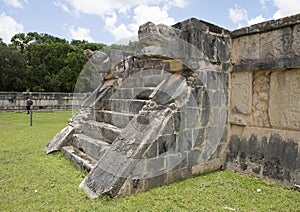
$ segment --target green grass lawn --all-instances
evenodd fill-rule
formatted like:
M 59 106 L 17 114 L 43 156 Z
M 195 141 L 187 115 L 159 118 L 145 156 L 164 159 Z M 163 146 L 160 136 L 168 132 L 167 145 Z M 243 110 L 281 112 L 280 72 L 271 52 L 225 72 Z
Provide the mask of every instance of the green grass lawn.
M 54 135 L 65 126 L 71 115 L 70 111 L 58 112 L 33 113 L 33 126 L 29 126 L 29 116 L 24 113 L 2 112 L 0 116 L 0 211 L 230 211 L 234 210 L 245 211 L 300 211 L 300 192 L 268 182 L 226 171 L 210 173 L 169 185 L 156 188 L 144 193 L 135 194 L 128 197 L 111 199 L 107 197 L 103 197 L 93 200 L 87 198 L 83 191 L 78 188 L 85 175 L 75 169 L 71 163 L 65 159 L 60 153 L 47 155 L 43 152 L 43 148 Z M 261 188 L 261 192 L 256 191 Z

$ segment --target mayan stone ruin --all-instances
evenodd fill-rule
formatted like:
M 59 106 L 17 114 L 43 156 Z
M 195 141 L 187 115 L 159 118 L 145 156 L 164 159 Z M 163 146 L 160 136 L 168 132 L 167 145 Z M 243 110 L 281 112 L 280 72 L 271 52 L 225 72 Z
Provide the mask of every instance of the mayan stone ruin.
M 92 82 L 94 90 L 83 102 L 80 110 L 70 119 L 68 124 L 44 147 L 47 153 L 62 151 L 66 157 L 73 162 L 78 169 L 87 171 L 87 175 L 80 185 L 90 198 L 96 198 L 101 195 L 107 195 L 111 197 L 128 195 L 211 171 L 226 169 L 232 170 L 271 180 L 284 185 L 297 188 L 300 184 L 300 14 L 290 17 L 269 21 L 233 31 L 227 30 L 209 23 L 192 18 L 172 26 L 156 25 L 150 22 L 139 27 L 139 45 L 133 53 L 115 50 L 107 53 L 99 52 L 86 52 L 90 67 L 95 73 Z

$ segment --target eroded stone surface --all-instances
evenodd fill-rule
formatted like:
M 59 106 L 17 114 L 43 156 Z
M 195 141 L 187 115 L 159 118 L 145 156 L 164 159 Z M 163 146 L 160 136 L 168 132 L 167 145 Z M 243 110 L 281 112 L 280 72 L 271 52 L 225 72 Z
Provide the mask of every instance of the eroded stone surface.
M 269 127 L 269 118 L 268 114 L 269 102 L 270 80 L 270 72 L 266 72 L 262 71 L 263 72 L 255 72 L 253 78 L 253 106 L 252 111 L 253 111 L 252 115 L 253 123 L 254 126 L 267 127 Z
M 62 147 L 67 145 L 67 144 L 71 142 L 71 137 L 73 136 L 74 132 L 74 128 L 71 126 L 66 126 L 65 128 L 60 131 L 60 132 L 55 135 L 53 139 L 49 142 L 45 148 L 45 150 L 47 154 L 52 152 L 60 150 Z
M 89 196 L 94 198 L 100 195 L 121 196 L 147 190 L 154 187 L 223 167 L 226 159 L 228 168 L 272 179 L 285 184 L 300 184 L 299 133 L 299 95 L 300 80 L 299 71 L 300 61 L 298 45 L 300 16 L 296 15 L 287 19 L 282 19 L 276 22 L 271 21 L 231 33 L 214 25 L 194 19 L 190 19 L 170 27 L 163 25 L 155 25 L 149 22 L 140 27 L 139 36 L 142 48 L 133 54 L 118 52 L 90 55 L 91 61 L 103 78 L 100 84 L 83 105 L 83 109 L 71 119 L 69 125 L 49 143 L 49 147 L 56 150 L 63 148 L 69 150 L 67 155 L 79 167 L 89 158 L 91 162 L 95 153 L 98 163 L 93 165 L 83 164 L 87 167 L 94 167 L 80 185 Z M 230 125 L 227 127 L 227 112 Z
M 231 32 L 232 40 L 232 59 L 234 64 L 233 71 L 243 71 L 266 70 L 299 67 L 300 63 L 299 57 L 300 53 L 299 44 L 299 20 L 300 15 L 296 14 L 295 16 L 287 17 L 282 19 L 269 21 L 256 25 L 244 28 Z
M 271 179 L 282 184 L 293 186 L 300 184 L 299 177 L 299 141 L 300 117 L 299 68 L 300 64 L 299 55 L 299 39 L 300 14 L 274 21 L 270 21 L 232 32 L 232 53 L 233 64 L 231 78 L 231 104 L 229 118 L 231 124 L 227 160 L 227 168 L 251 174 L 259 177 Z M 251 76 L 248 81 L 242 82 L 245 76 Z
M 270 123 L 272 127 L 293 129 L 298 131 L 300 128 L 300 69 L 293 71 L 280 71 L 272 73 L 271 77 L 270 90 L 270 98 L 269 109 Z
M 231 52 L 232 52 L 232 59 L 233 63 L 237 63 L 244 60 L 255 60 L 259 58 L 259 52 L 260 38 L 258 35 L 254 34 L 254 35 L 239 37 L 233 40 Z M 245 48 L 245 46 L 249 47 L 250 48 Z
M 246 173 L 250 173 L 256 176 L 272 179 L 282 184 L 295 184 L 299 183 L 300 157 L 299 153 L 300 137 L 300 133 L 298 132 L 288 134 L 283 130 L 279 130 L 256 128 L 249 128 L 245 128 L 241 137 L 234 135 L 231 136 L 229 142 L 229 152 L 227 156 L 227 164 L 228 168 Z

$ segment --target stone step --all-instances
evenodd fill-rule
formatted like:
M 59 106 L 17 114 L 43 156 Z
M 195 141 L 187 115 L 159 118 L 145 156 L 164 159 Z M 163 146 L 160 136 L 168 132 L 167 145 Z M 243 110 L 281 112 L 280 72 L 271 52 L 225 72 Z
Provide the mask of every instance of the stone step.
M 135 75 L 131 75 L 129 78 L 125 79 L 122 85 L 123 88 L 127 88 L 142 87 L 155 87 L 163 80 L 167 78 L 169 74 L 161 74 L 157 75 L 143 76 L 136 74 Z
M 154 91 L 155 87 L 134 87 L 132 88 L 121 88 L 116 90 L 114 94 L 113 94 L 111 99 L 137 99 L 148 100 L 151 93 Z
M 104 122 L 115 126 L 119 128 L 125 128 L 134 115 L 132 114 L 117 112 L 113 111 L 101 110 L 96 112 L 96 121 L 100 122 Z
M 99 160 L 110 147 L 112 145 L 104 141 L 92 138 L 83 134 L 74 134 L 73 138 L 72 145 L 78 149 L 82 152 L 93 157 L 95 160 Z
M 82 129 L 82 134 L 86 134 L 85 135 L 95 139 L 101 140 L 107 142 L 111 144 L 117 137 L 120 133 L 121 129 L 113 125 L 103 122 L 98 122 L 93 120 L 89 120 L 84 123 Z
M 130 99 L 105 99 L 107 100 L 103 100 L 103 109 L 105 110 L 119 112 L 131 114 L 138 114 L 138 113 L 146 103 L 147 102 L 146 100 Z
M 89 172 L 90 171 L 95 167 L 97 162 L 95 159 L 81 151 L 75 147 L 73 146 L 65 146 L 61 149 L 65 157 L 68 159 L 75 165 L 76 169 L 85 171 Z

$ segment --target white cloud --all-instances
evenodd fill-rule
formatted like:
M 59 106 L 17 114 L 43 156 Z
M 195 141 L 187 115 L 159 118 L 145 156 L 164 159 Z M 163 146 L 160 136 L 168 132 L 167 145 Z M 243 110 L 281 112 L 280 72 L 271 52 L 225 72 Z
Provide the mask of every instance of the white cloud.
M 62 9 L 64 12 L 71 13 L 71 12 L 67 6 L 58 0 L 54 1 L 53 0 L 53 4 L 58 7 Z
M 179 7 L 183 8 L 187 6 L 188 2 L 185 0 L 176 0 L 171 3 L 174 4 Z
M 126 0 L 128 1 L 120 0 L 111 0 L 107 1 L 91 0 L 66 0 L 62 4 L 63 0 L 58 0 L 55 2 L 60 2 L 60 4 L 66 5 L 67 3 L 71 7 L 76 11 L 80 13 L 91 14 L 103 16 L 108 15 L 114 12 L 121 10 L 128 10 L 141 5 L 158 5 L 162 7 L 166 6 L 171 7 L 179 7 L 183 8 L 188 4 L 188 0 L 172 0 L 174 1 L 168 0 Z
M 267 4 L 268 3 L 274 1 L 272 0 L 259 0 L 259 1 L 261 5 L 263 10 L 267 10 L 268 9 Z
M 165 1 L 165 5 L 164 7 L 168 9 L 168 8 L 176 6 L 176 7 L 185 8 L 189 3 L 188 1 L 184 0 L 175 0 L 171 1 Z
M 120 0 L 101 1 L 95 0 L 54 0 L 54 5 L 69 13 L 82 14 L 91 14 L 101 16 L 105 23 L 104 29 L 109 32 L 113 35 L 115 39 L 122 39 L 133 35 L 137 36 L 138 27 L 146 22 L 151 21 L 155 23 L 161 23 L 169 25 L 174 24 L 175 20 L 169 16 L 168 12 L 171 7 L 177 7 L 184 8 L 188 4 L 188 0 L 126 0 L 128 1 Z
M 71 35 L 71 38 L 77 40 L 85 40 L 90 42 L 94 42 L 93 38 L 92 37 L 91 35 L 90 37 L 90 29 L 81 27 L 70 26 L 72 27 L 69 27 L 69 31 Z
M 278 9 L 274 15 L 273 16 L 274 19 L 282 18 L 283 17 L 300 13 L 300 7 L 299 0 L 273 0 L 274 5 L 278 8 Z
M 287 16 L 293 15 L 299 13 L 300 13 L 300 7 L 299 0 L 259 0 L 263 10 L 267 10 L 269 5 L 271 4 L 279 9 L 273 14 L 273 19 L 278 19 Z M 238 24 L 239 27 L 243 26 L 246 24 L 251 25 L 259 23 L 266 21 L 266 20 L 262 15 L 258 15 L 258 16 L 249 20 L 248 15 L 246 10 L 241 8 L 237 5 L 235 4 L 234 8 L 230 8 L 229 11 L 229 18 L 234 22 L 232 23 Z
M 105 29 L 109 31 L 113 30 L 116 26 L 115 26 L 117 21 L 117 17 L 116 13 L 112 13 L 111 15 L 106 17 L 105 20 Z
M 133 36 L 137 36 L 137 34 L 139 26 L 149 21 L 154 22 L 152 23 L 158 24 L 162 23 L 167 25 L 171 25 L 175 23 L 175 19 L 169 17 L 168 12 L 166 7 L 162 8 L 158 6 L 141 5 L 136 7 L 133 10 L 134 15 L 133 15 L 131 23 L 127 24 L 126 26 L 123 22 L 118 25 L 117 24 L 117 14 L 113 13 L 109 16 L 105 18 L 105 29 L 111 33 L 114 37 L 117 40 Z
M 229 17 L 233 22 L 234 23 L 239 25 L 239 27 L 245 24 L 248 20 L 248 15 L 246 10 L 241 8 L 236 4 L 235 3 L 234 8 L 230 8 L 229 11 Z
M 116 13 L 112 13 L 111 15 L 106 17 L 105 20 L 105 30 L 106 30 L 111 33 L 116 40 L 120 40 L 125 38 L 128 37 L 134 36 L 135 32 L 135 30 L 129 29 L 128 28 L 124 23 L 117 25 L 117 15 Z
M 117 15 L 116 13 L 112 13 L 111 15 L 106 17 L 105 20 L 105 30 L 106 30 L 112 34 L 116 40 L 120 40 L 124 38 L 134 36 L 134 34 L 135 32 L 129 29 L 128 29 L 126 25 L 122 23 L 117 26 Z
M 269 5 L 270 6 L 273 7 L 275 6 L 278 10 L 274 13 L 273 18 L 274 19 L 278 19 L 287 16 L 293 15 L 299 13 L 300 13 L 300 7 L 299 0 L 259 0 L 263 10 L 268 10 Z
M 152 23 L 158 24 L 162 23 L 167 25 L 171 25 L 175 23 L 175 19 L 170 17 L 169 18 L 168 12 L 166 8 L 162 8 L 158 6 L 154 6 L 142 5 L 141 6 L 137 6 L 134 10 L 134 17 L 133 17 L 136 23 L 139 25 L 143 24 L 149 21 L 154 22 Z
M 5 3 L 10 6 L 17 8 L 23 8 L 23 2 L 26 3 L 28 3 L 28 0 L 22 0 L 24 1 L 16 0 L 3 0 L 4 2 Z
M 261 15 L 258 16 L 254 18 L 249 20 L 248 23 L 250 25 L 252 25 L 266 21 L 266 19 Z
M 127 28 L 128 27 L 124 24 L 120 24 L 120 25 L 109 31 L 114 37 L 116 41 L 119 41 L 127 38 L 132 37 L 137 35 L 138 34 L 134 32 Z
M 12 17 L 8 16 L 4 13 L 3 12 L 0 16 L 0 36 L 3 40 L 6 43 L 10 43 L 11 37 L 18 33 L 20 33 L 24 31 L 23 25 L 16 22 Z
M 266 20 L 261 14 L 256 17 L 249 20 L 247 11 L 244 9 L 239 7 L 239 5 L 235 4 L 234 7 L 229 9 L 229 17 L 233 22 L 234 23 L 238 25 L 238 27 L 242 27 L 246 25 L 252 25 L 266 21 Z M 269 0 L 259 0 L 263 7 L 267 1 L 271 1 Z

